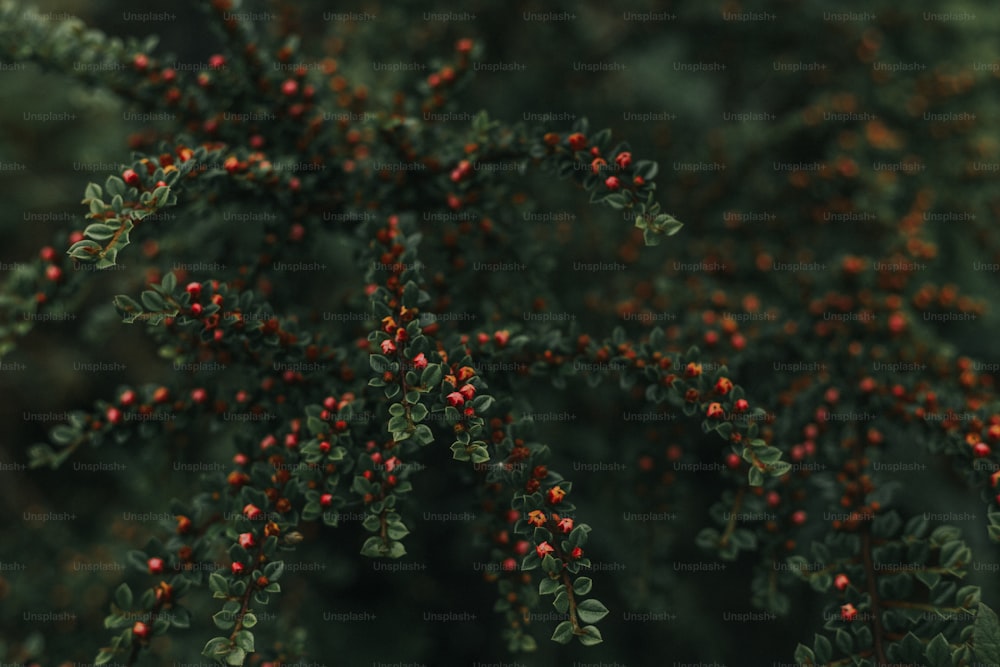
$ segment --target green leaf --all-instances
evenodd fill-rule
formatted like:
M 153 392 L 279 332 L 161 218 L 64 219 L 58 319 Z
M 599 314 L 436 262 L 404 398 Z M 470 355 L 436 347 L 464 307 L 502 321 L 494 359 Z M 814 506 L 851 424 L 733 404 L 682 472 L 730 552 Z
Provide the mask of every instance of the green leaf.
M 254 652 L 254 634 L 246 630 L 242 630 L 237 632 L 233 639 L 236 646 L 243 649 L 248 652 Z M 243 619 L 246 620 L 246 614 Z
M 224 630 L 231 629 L 236 624 L 232 613 L 226 610 L 215 613 L 212 618 L 215 624 L 219 629 Z
M 574 593 L 577 595 L 583 596 L 589 593 L 592 588 L 592 580 L 588 577 L 580 577 L 575 580 L 573 587 Z
M 554 608 L 560 613 L 567 613 L 569 606 L 569 598 L 564 586 L 556 595 L 552 603 Z
M 799 643 L 796 648 L 794 656 L 795 661 L 801 665 L 810 667 L 816 664 L 816 657 L 811 648 Z
M 380 374 L 391 369 L 391 361 L 386 357 L 379 354 L 373 354 L 369 356 L 369 364 L 373 371 Z
M 228 638 L 222 637 L 217 637 L 208 641 L 202 650 L 201 654 L 207 657 L 218 658 L 229 652 L 230 642 Z
M 648 181 L 654 178 L 658 172 L 658 164 L 655 162 L 647 160 L 637 161 L 635 165 L 635 175 L 640 176 L 647 181 Z
M 551 640 L 561 644 L 568 644 L 573 635 L 573 626 L 571 622 L 567 620 L 560 623 L 556 628 L 551 637 Z
M 556 593 L 562 586 L 557 579 L 546 577 L 539 582 L 539 595 L 548 595 Z
M 428 410 L 426 406 L 421 403 L 417 403 L 411 407 L 410 415 L 413 422 L 419 422 L 424 420 L 428 414 Z
M 217 572 L 213 572 L 209 578 L 209 587 L 212 592 L 227 596 L 229 592 L 229 586 L 228 581 L 224 576 Z
M 585 623 L 596 623 L 607 615 L 610 611 L 598 600 L 593 598 L 584 601 L 577 605 L 577 613 L 581 621 Z
M 751 486 L 759 487 L 763 485 L 764 479 L 764 475 L 762 471 L 755 466 L 750 466 L 748 473 L 748 481 Z
M 240 648 L 233 648 L 226 657 L 226 664 L 234 666 L 239 666 L 243 665 L 246 655 L 245 649 Z
M 413 439 L 420 445 L 427 445 L 434 441 L 434 437 L 430 427 L 426 424 L 417 424 L 412 434 Z
M 96 241 L 105 241 L 112 238 L 119 230 L 119 226 L 103 223 L 92 223 L 83 230 L 85 236 Z
M 581 627 L 581 633 L 577 636 L 581 644 L 585 646 L 590 646 L 598 644 L 602 642 L 603 638 L 598 628 L 592 625 Z
M 1000 664 L 1000 624 L 996 613 L 985 604 L 979 603 L 976 618 L 974 623 L 973 638 L 976 660 L 984 664 Z
M 97 260 L 97 257 L 102 248 L 100 244 L 93 240 L 84 239 L 75 243 L 68 249 L 67 254 L 72 258 L 84 262 L 93 262 Z
M 117 176 L 112 176 L 107 177 L 105 184 L 105 190 L 112 196 L 122 196 L 126 191 L 126 185 L 123 179 Z
M 440 383 L 443 376 L 443 371 L 440 364 L 430 364 L 422 371 L 420 383 L 425 387 L 435 387 Z
M 779 477 L 785 474 L 792 469 L 792 464 L 786 461 L 780 461 L 773 463 L 769 466 L 768 471 L 770 475 Z
M 814 636 L 814 641 L 815 659 L 821 663 L 825 663 L 829 662 L 832 656 L 832 645 L 828 638 L 817 633 Z
M 115 592 L 115 602 L 117 606 L 123 610 L 128 610 L 132 607 L 133 599 L 133 594 L 129 587 L 126 583 L 122 583 L 117 588 Z
M 952 667 L 951 651 L 947 640 L 942 633 L 938 633 L 928 644 L 925 653 L 930 667 Z
M 841 653 L 849 655 L 853 652 L 853 639 L 851 635 L 845 631 L 838 628 L 835 635 L 835 642 Z
M 277 581 L 282 575 L 285 567 L 284 562 L 279 560 L 280 561 L 273 561 L 267 564 L 264 569 L 264 575 L 271 581 Z

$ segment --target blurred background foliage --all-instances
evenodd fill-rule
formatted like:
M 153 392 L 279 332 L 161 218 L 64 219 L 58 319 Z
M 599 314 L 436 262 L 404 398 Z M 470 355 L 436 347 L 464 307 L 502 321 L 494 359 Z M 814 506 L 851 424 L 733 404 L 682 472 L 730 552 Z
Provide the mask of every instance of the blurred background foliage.
M 1000 262 L 997 174 L 972 171 L 971 161 L 1000 162 L 997 128 L 1000 6 L 986 2 L 935 3 L 934 12 L 969 12 L 974 20 L 924 21 L 924 7 L 881 1 L 839 3 L 836 12 L 869 12 L 875 19 L 840 22 L 823 20 L 828 4 L 817 1 L 567 3 L 563 6 L 478 0 L 449 7 L 427 2 L 338 2 L 337 12 L 367 12 L 375 21 L 322 22 L 328 3 L 305 0 L 285 9 L 264 4 L 243 10 L 271 11 L 302 30 L 305 53 L 335 55 L 351 79 L 370 82 L 374 100 L 411 85 L 402 77 L 372 71 L 371 61 L 427 61 L 468 35 L 483 43 L 483 62 L 523 63 L 523 72 L 480 72 L 455 109 L 517 123 L 528 113 L 575 114 L 629 142 L 636 157 L 660 162 L 660 202 L 687 226 L 660 248 L 645 249 L 627 219 L 586 203 L 565 184 L 531 170 L 511 182 L 537 202 L 537 212 L 573 212 L 574 222 L 525 223 L 512 196 L 512 215 L 543 243 L 530 266 L 565 311 L 582 313 L 582 329 L 601 337 L 644 303 L 655 312 L 697 310 L 713 290 L 755 294 L 790 317 L 808 307 L 800 294 L 821 292 L 822 285 L 797 290 L 789 276 L 757 271 L 757 257 L 838 264 L 843 256 L 906 246 L 900 222 L 918 199 L 933 211 L 974 213 L 976 220 L 922 223 L 938 251 L 918 282 L 953 283 L 979 298 L 996 295 L 996 274 L 970 271 L 971 261 Z M 489 662 L 529 665 L 588 663 L 639 665 L 698 660 L 745 664 L 749 654 L 790 661 L 804 618 L 817 613 L 804 589 L 791 617 L 760 623 L 724 622 L 723 613 L 749 611 L 748 576 L 738 562 L 719 572 L 677 575 L 671 564 L 703 560 L 692 541 L 718 491 L 706 472 L 678 503 L 665 501 L 667 428 L 620 423 L 620 413 L 631 408 L 628 396 L 607 385 L 552 397 L 546 388 L 524 389 L 540 410 L 569 411 L 581 419 L 541 426 L 538 434 L 558 451 L 555 466 L 576 482 L 578 513 L 594 526 L 592 558 L 618 569 L 594 573 L 595 590 L 614 612 L 602 625 L 606 643 L 592 649 L 548 643 L 553 621 L 539 622 L 537 655 L 506 656 L 499 638 L 500 615 L 491 613 L 496 589 L 469 565 L 487 558 L 471 525 L 420 520 L 407 543 L 410 561 L 428 564 L 423 572 L 383 573 L 356 555 L 363 531 L 353 522 L 302 545 L 300 562 L 324 569 L 285 578 L 276 626 L 291 639 L 294 628 L 308 628 L 309 660 L 328 665 L 405 661 L 432 665 Z M 79 563 L 122 563 L 126 552 L 162 530 L 154 523 L 125 522 L 123 512 L 164 512 L 167 498 L 190 493 L 193 474 L 171 470 L 172 461 L 226 461 L 227 442 L 205 431 L 177 435 L 174 451 L 148 451 L 135 442 L 113 452 L 83 452 L 80 462 L 118 461 L 129 474 L 59 471 L 3 472 L 0 562 L 26 564 L 24 571 L 0 571 L 0 653 L 7 661 L 90 662 L 106 632 L 100 624 L 121 571 L 90 572 Z M 66 223 L 27 221 L 25 213 L 68 213 L 83 227 L 83 187 L 106 176 L 75 169 L 76 164 L 127 160 L 129 137 L 143 126 L 122 120 L 123 106 L 112 96 L 34 67 L 1 73 L 0 157 L 29 166 L 28 171 L 0 173 L 1 262 L 21 262 L 66 230 Z M 116 386 L 154 381 L 170 374 L 140 329 L 116 326 L 110 297 L 139 289 L 142 266 L 92 276 L 74 322 L 40 324 L 11 357 L 27 370 L 0 373 L 0 461 L 24 461 L 24 447 L 44 437 L 45 428 L 27 413 L 56 413 L 114 394 Z M 126 12 L 165 11 L 156 2 L 39 2 L 38 11 L 77 15 L 111 35 L 159 34 L 160 48 L 187 63 L 205 62 L 221 45 L 189 3 L 170 5 L 175 20 L 147 23 L 125 20 Z M 457 512 L 455 498 L 468 472 L 449 463 L 447 452 L 428 452 L 428 470 L 416 480 L 422 512 Z M 936 327 L 940 340 L 976 357 L 996 362 L 995 310 L 974 323 Z M 157 641 L 160 655 L 191 663 L 210 632 L 207 620 L 185 635 Z M 930 507 L 959 507 L 968 500 L 950 486 L 909 479 Z M 817 161 L 829 165 L 830 174 L 791 177 L 771 163 Z M 632 525 L 621 520 L 623 511 L 675 511 L 677 521 Z M 911 175 L 878 173 L 870 165 L 878 161 L 919 160 L 927 167 Z M 584 276 L 570 269 L 573 261 L 623 261 L 625 270 Z M 676 270 L 675 262 L 726 261 L 730 268 L 705 277 Z M 74 373 L 73 361 L 121 361 L 128 367 L 120 373 Z M 627 463 L 627 474 L 573 472 L 573 461 Z M 419 623 L 423 611 L 476 613 L 472 623 Z M 323 612 L 373 612 L 376 621 L 349 623 L 322 621 Z M 56 523 L 23 521 L 23 512 L 75 512 L 77 520 Z M 975 121 L 938 123 L 923 121 L 923 112 L 976 113 Z M 823 212 L 870 211 L 874 222 L 838 222 L 824 219 Z M 876 121 L 816 122 L 823 113 L 874 113 Z M 74 112 L 71 122 L 24 122 L 22 113 Z M 622 611 L 670 612 L 671 621 L 623 621 Z M 872 62 L 926 64 L 917 72 L 878 73 Z M 721 15 L 745 11 L 773 13 L 774 21 L 724 21 Z M 645 22 L 623 21 L 623 11 L 668 13 L 673 19 Z M 553 22 L 524 21 L 525 12 L 567 12 L 575 18 Z M 74 621 L 38 623 L 23 613 L 75 613 Z M 768 113 L 774 121 L 726 122 L 725 113 Z M 578 63 L 624 63 L 620 72 L 576 71 Z M 474 21 L 425 21 L 429 12 L 469 13 Z M 979 554 L 984 547 L 980 522 L 971 522 L 965 537 Z M 724 63 L 722 71 L 684 72 L 675 63 Z M 726 212 L 766 212 L 774 218 L 734 223 Z M 674 163 L 725 164 L 726 170 L 695 173 Z M 670 113 L 670 121 L 638 122 L 625 113 Z M 823 64 L 817 71 L 779 71 L 774 63 Z M 655 456 L 656 470 L 640 472 L 635 464 L 643 453 Z M 972 580 L 997 594 L 996 580 L 977 572 Z M 514 250 L 499 247 L 496 260 L 509 262 Z M 734 378 L 753 392 L 756 378 Z M 994 70 L 973 70 L 973 63 L 993 64 Z M 625 321 L 632 332 L 649 327 Z

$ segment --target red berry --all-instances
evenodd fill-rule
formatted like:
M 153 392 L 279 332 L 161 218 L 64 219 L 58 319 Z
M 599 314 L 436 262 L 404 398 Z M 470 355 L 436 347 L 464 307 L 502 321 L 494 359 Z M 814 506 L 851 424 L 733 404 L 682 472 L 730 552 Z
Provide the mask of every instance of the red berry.
M 841 573 L 837 575 L 834 580 L 834 585 L 837 590 L 841 591 L 845 590 L 848 585 L 850 585 L 850 580 L 846 575 Z
M 645 184 L 645 179 L 640 176 L 635 176 L 633 179 L 633 184 L 636 186 L 641 186 Z
M 148 66 L 148 58 L 145 54 L 136 54 L 133 58 L 133 64 L 138 71 L 144 71 Z
M 510 556 L 503 561 L 501 566 L 504 571 L 513 571 L 517 569 L 517 563 L 515 559 Z
M 520 556 L 525 556 L 528 552 L 530 548 L 529 542 L 525 540 L 521 540 L 516 543 L 515 548 L 515 553 Z
M 322 507 L 330 507 L 333 502 L 333 495 L 329 493 L 325 493 L 320 496 L 320 503 Z
M 61 280 L 62 274 L 62 269 L 55 265 L 50 265 L 46 269 L 45 274 L 48 280 L 53 282 L 57 282 Z
M 132 187 L 138 187 L 141 182 L 140 178 L 137 172 L 132 169 L 127 169 L 123 172 L 122 177 L 126 184 Z
M 202 388 L 197 388 L 191 391 L 191 401 L 197 404 L 202 404 L 206 402 L 207 398 L 207 391 Z
M 220 69 L 224 67 L 226 63 L 226 59 L 223 55 L 219 54 L 214 54 L 209 59 L 209 66 L 213 69 Z
M 133 636 L 139 639 L 145 639 L 149 637 L 150 633 L 150 627 L 146 623 L 140 622 L 136 622 L 132 628 L 132 632 Z
M 973 449 L 973 453 L 976 458 L 982 458 L 990 455 L 991 449 L 987 443 L 979 442 L 974 445 Z
M 247 549 L 251 548 L 255 543 L 254 537 L 252 533 L 248 532 L 244 533 L 241 533 L 238 538 L 238 543 L 242 548 Z
M 192 298 L 197 299 L 199 298 L 202 290 L 201 284 L 197 282 L 189 282 L 185 289 Z
M 243 509 L 243 513 L 246 518 L 252 520 L 260 519 L 263 515 L 263 511 L 254 504 L 246 504 Z
M 604 181 L 605 185 L 608 189 L 613 191 L 618 190 L 621 186 L 620 180 L 615 176 L 610 176 Z
M 473 49 L 474 43 L 472 39 L 468 38 L 464 38 L 459 40 L 456 44 L 456 51 L 460 53 L 469 53 Z
M 46 262 L 51 262 L 55 261 L 56 257 L 56 253 L 54 249 L 50 246 L 46 246 L 41 249 L 39 254 L 41 259 Z
M 706 416 L 710 419 L 721 419 L 725 416 L 725 412 L 720 403 L 711 403 L 708 407 L 706 412 Z
M 169 399 L 169 390 L 165 387 L 161 386 L 154 391 L 153 398 L 154 403 L 166 403 Z
M 856 609 L 852 604 L 849 603 L 841 606 L 841 619 L 848 622 L 853 621 L 857 617 L 858 613 Z
M 192 528 L 192 524 L 191 519 L 187 517 L 182 515 L 176 516 L 177 523 L 177 527 L 176 529 L 179 534 L 185 534 L 189 532 Z
M 135 403 L 137 397 L 136 393 L 132 390 L 125 390 L 121 395 L 119 400 L 121 405 L 126 407 L 131 405 Z
M 800 526 L 804 524 L 807 518 L 806 512 L 802 510 L 798 510 L 791 515 L 791 520 L 794 525 Z
M 777 492 L 772 490 L 767 494 L 766 499 L 767 504 L 769 508 L 775 508 L 779 506 L 781 501 L 781 497 Z
M 585 150 L 587 143 L 587 138 L 581 133 L 572 133 L 567 139 L 570 149 L 576 151 Z
M 290 97 L 295 95 L 298 92 L 299 86 L 298 82 L 294 79 L 287 79 L 282 85 L 281 89 L 283 94 Z
M 190 308 L 190 312 L 193 317 L 200 317 L 203 312 L 203 307 L 200 303 L 196 303 L 192 304 Z
M 161 574 L 164 570 L 164 561 L 160 558 L 154 557 L 148 559 L 147 564 L 147 569 L 150 574 Z
M 326 441 L 321 441 L 319 444 L 319 448 L 321 452 L 325 454 L 329 452 L 331 448 L 330 442 Z
M 121 423 L 122 419 L 122 412 L 118 409 L 114 407 L 109 407 L 106 412 L 106 417 L 108 422 L 112 424 L 117 424 Z
M 627 169 L 630 164 L 632 160 L 632 156 L 630 152 L 623 152 L 616 155 L 615 162 L 619 169 Z
M 735 469 L 739 468 L 742 463 L 742 458 L 738 454 L 734 453 L 729 453 L 726 458 L 726 465 L 731 469 Z
M 749 402 L 745 399 L 738 399 L 734 405 L 734 412 L 746 412 L 749 408 Z
M 245 571 L 245 567 L 242 563 L 238 562 L 233 562 L 231 565 L 231 570 L 232 574 L 239 576 Z
M 258 577 L 256 581 L 256 585 L 260 588 L 264 588 L 270 584 L 268 578 L 262 575 L 262 576 Z

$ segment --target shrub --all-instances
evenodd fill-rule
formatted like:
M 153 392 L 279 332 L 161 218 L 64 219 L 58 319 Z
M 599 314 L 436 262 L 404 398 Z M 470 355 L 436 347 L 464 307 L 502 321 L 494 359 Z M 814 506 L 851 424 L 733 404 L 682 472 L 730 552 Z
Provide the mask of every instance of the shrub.
M 980 565 L 957 525 L 972 514 L 928 485 L 957 478 L 986 504 L 987 537 L 1000 540 L 995 448 L 1000 432 L 992 364 L 972 359 L 984 346 L 954 322 L 989 318 L 984 303 L 944 279 L 953 268 L 997 267 L 996 232 L 979 221 L 994 206 L 996 132 L 976 116 L 989 113 L 984 78 L 956 65 L 983 56 L 963 45 L 924 74 L 913 45 L 953 32 L 947 21 L 886 10 L 878 17 L 822 17 L 840 45 L 801 41 L 818 18 L 795 18 L 745 36 L 747 52 L 727 61 L 731 106 L 693 95 L 691 104 L 721 110 L 722 124 L 690 121 L 708 141 L 678 138 L 671 177 L 664 179 L 655 156 L 581 120 L 511 123 L 461 111 L 460 100 L 478 73 L 517 67 L 486 55 L 483 37 L 458 36 L 419 65 L 378 54 L 371 69 L 393 75 L 370 84 L 356 78 L 350 50 L 311 60 L 284 19 L 267 32 L 222 0 L 207 11 L 224 45 L 189 72 L 150 40 L 109 38 L 74 19 L 49 22 L 5 4 L 0 53 L 111 90 L 151 127 L 130 138 L 131 160 L 84 191 L 87 225 L 70 225 L 4 284 L 0 352 L 8 359 L 34 323 L 73 315 L 100 271 L 115 275 L 117 320 L 149 335 L 162 366 L 144 363 L 145 383 L 122 383 L 50 429 L 49 440 L 26 449 L 27 476 L 77 487 L 105 472 L 123 521 L 87 525 L 126 546 L 83 543 L 83 558 L 114 564 L 108 577 L 18 577 L 9 593 L 29 623 L 70 619 L 68 632 L 36 635 L 5 649 L 12 660 L 97 655 L 96 663 L 212 657 L 227 664 L 288 663 L 343 650 L 353 660 L 437 656 L 447 639 L 393 630 L 402 623 L 466 622 L 490 608 L 462 586 L 478 577 L 495 586 L 494 627 L 461 646 L 555 655 L 738 659 L 747 652 L 804 664 L 967 664 L 1000 662 L 1000 628 L 979 587 L 962 580 Z M 685 20 L 718 40 L 682 40 L 674 78 L 725 72 L 710 54 L 743 18 L 727 6 L 721 23 L 694 10 Z M 60 531 L 46 528 L 41 542 L 18 530 L 13 571 L 52 555 Z M 96 315 L 81 336 L 109 355 L 113 323 Z M 28 527 L 66 518 L 35 498 L 21 504 Z M 357 572 L 359 551 L 379 571 L 414 575 L 396 587 Z M 322 621 L 373 623 L 332 647 Z M 797 632 L 796 647 L 756 628 L 779 620 Z M 942 222 L 967 222 L 981 248 L 948 234 Z M 771 47 L 776 31 L 798 49 L 794 60 Z M 801 87 L 752 80 L 766 70 L 770 77 L 800 77 Z M 578 195 L 572 210 L 556 210 L 560 189 Z M 696 224 L 682 228 L 657 199 Z M 79 369 L 100 371 L 118 362 L 78 362 Z M 737 622 L 735 648 L 717 645 Z M 996 11 L 976 24 L 987 34 Z

